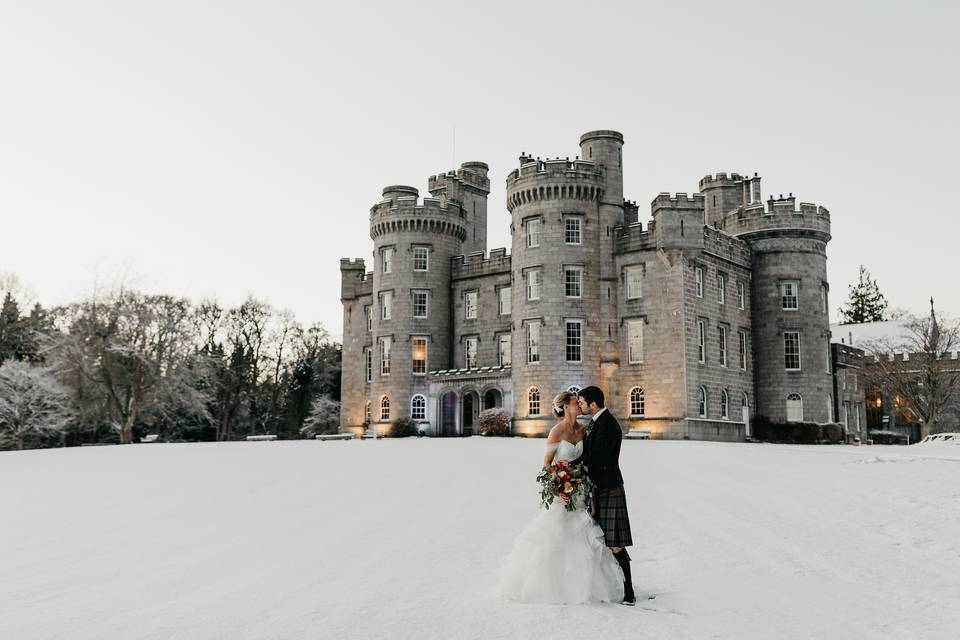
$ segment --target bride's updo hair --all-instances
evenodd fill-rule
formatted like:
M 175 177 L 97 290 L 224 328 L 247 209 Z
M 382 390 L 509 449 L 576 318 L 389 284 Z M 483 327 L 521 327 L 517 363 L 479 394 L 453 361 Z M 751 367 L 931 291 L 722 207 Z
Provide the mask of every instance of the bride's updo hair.
M 565 414 L 565 406 L 572 398 L 576 398 L 577 394 L 569 391 L 565 391 L 556 395 L 553 401 L 553 413 L 558 417 L 562 418 Z

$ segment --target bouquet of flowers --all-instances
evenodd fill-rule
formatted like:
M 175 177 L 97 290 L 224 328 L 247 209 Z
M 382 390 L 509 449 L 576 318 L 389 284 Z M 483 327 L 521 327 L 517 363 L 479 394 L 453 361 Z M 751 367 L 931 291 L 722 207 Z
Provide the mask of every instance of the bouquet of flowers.
M 567 511 L 572 511 L 576 509 L 578 504 L 587 507 L 592 503 L 593 486 L 582 464 L 572 465 L 566 461 L 557 461 L 553 465 L 544 467 L 537 479 L 541 486 L 540 492 L 542 505 L 545 509 L 550 507 L 556 497 L 562 500 Z

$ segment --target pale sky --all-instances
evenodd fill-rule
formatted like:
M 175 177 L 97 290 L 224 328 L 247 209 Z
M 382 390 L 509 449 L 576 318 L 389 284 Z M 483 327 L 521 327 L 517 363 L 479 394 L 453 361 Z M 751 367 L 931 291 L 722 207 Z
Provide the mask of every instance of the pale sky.
M 0 272 L 15 272 L 47 306 L 74 300 L 95 287 L 123 281 L 145 290 L 236 304 L 249 294 L 293 311 L 303 323 L 320 321 L 338 338 L 341 332 L 339 257 L 371 257 L 368 212 L 387 184 L 411 184 L 425 194 L 427 177 L 471 159 L 490 164 L 489 249 L 509 244 L 509 218 L 504 202 L 504 180 L 522 151 L 541 156 L 575 156 L 581 132 L 613 128 L 624 133 L 625 196 L 641 203 L 641 221 L 649 217 L 649 203 L 659 191 L 696 192 L 699 177 L 720 171 L 757 172 L 764 178 L 764 197 L 788 193 L 830 209 L 833 225 L 828 267 L 834 316 L 861 261 L 872 271 L 892 305 L 924 313 L 932 294 L 943 311 L 960 316 L 957 193 L 960 98 L 958 83 L 960 4 L 947 2 L 629 2 L 441 2 L 8 2 L 0 12 Z

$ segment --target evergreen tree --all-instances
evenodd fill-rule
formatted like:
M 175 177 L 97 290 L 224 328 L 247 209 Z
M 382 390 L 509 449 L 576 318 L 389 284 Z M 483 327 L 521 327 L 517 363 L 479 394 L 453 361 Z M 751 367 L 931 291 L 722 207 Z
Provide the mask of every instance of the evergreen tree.
M 10 292 L 7 292 L 0 308 L 0 362 L 12 358 L 18 357 L 23 339 L 23 328 L 18 304 Z
M 841 317 L 841 324 L 848 324 L 884 321 L 888 302 L 880 291 L 876 281 L 872 279 L 868 270 L 861 263 L 858 283 L 849 286 L 849 297 L 845 306 L 840 309 Z

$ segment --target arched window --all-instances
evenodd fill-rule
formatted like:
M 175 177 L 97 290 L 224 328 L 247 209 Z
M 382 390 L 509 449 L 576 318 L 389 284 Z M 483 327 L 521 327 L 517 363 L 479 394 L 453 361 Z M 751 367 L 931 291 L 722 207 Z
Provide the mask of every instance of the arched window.
M 746 392 L 742 393 L 741 403 L 741 407 L 744 408 L 749 408 L 749 400 L 748 396 Z
M 721 392 L 721 397 L 720 401 L 721 409 L 721 417 L 724 419 L 729 419 L 729 396 L 727 390 L 723 389 Z
M 382 396 L 380 403 L 380 421 L 390 420 L 390 400 L 388 396 Z
M 365 422 L 369 424 L 372 420 L 371 411 L 371 402 L 367 401 L 365 404 Z
M 528 416 L 536 416 L 540 415 L 540 408 L 541 398 L 539 389 L 533 386 L 528 393 Z
M 643 390 L 638 387 L 633 387 L 630 391 L 630 417 L 643 417 L 645 414 L 645 396 Z
M 786 420 L 789 422 L 803 422 L 803 403 L 801 395 L 796 393 L 790 393 L 786 399 Z
M 567 391 L 578 395 L 582 388 L 576 385 L 570 385 L 572 386 L 568 387 Z
M 707 417 L 707 393 L 706 388 L 701 386 L 699 389 L 699 395 L 698 412 L 700 417 Z
M 411 403 L 411 417 L 415 420 L 426 420 L 426 400 L 424 396 L 419 394 L 413 396 Z

